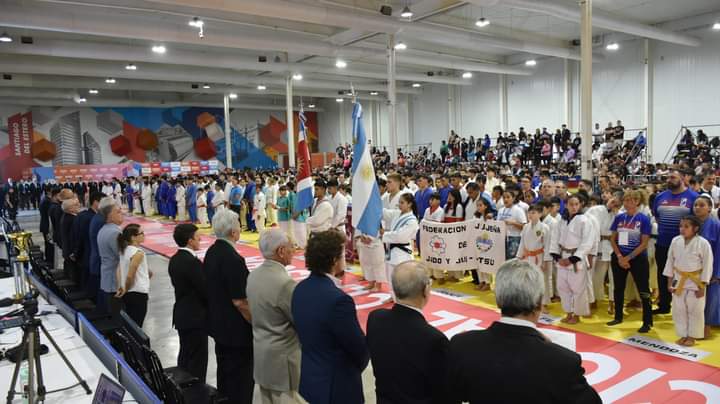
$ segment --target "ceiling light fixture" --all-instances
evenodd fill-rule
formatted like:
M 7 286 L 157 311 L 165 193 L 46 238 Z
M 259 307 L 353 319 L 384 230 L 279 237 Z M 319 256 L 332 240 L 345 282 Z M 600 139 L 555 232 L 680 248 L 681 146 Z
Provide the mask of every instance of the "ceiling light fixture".
M 116 83 L 116 79 L 112 78 L 107 78 L 105 81 L 105 83 L 110 84 L 114 84 Z
M 292 76 L 292 79 L 298 81 L 302 80 L 303 78 L 302 74 L 298 73 L 294 73 Z
M 376 91 L 371 91 L 370 94 L 372 96 L 377 96 L 379 93 Z
M 125 68 L 126 70 L 133 71 L 137 70 L 137 66 L 135 64 L 131 63 L 130 63 L 125 66 Z
M 202 85 L 203 89 L 209 89 L 212 87 L 208 84 L 206 83 Z
M 407 49 L 407 45 L 405 44 L 401 41 L 401 42 L 396 43 L 394 47 L 395 50 L 405 50 Z
M 159 54 L 165 54 L 166 52 L 166 47 L 163 45 L 156 45 L 152 46 L 152 52 Z
M 342 69 L 347 67 L 347 62 L 343 61 L 345 60 L 338 59 L 335 64 L 336 67 Z
M 336 100 L 334 100 L 338 103 L 340 103 L 344 102 L 344 99 L 342 98 L 336 98 Z
M 258 85 L 257 88 L 258 91 L 264 91 L 268 88 L 266 86 L 261 84 L 262 85 Z
M 237 99 L 238 97 L 239 96 L 235 93 L 232 93 L 228 94 L 228 96 L 230 99 Z
M 88 92 L 90 94 L 97 94 L 100 92 L 96 89 L 89 89 Z
M 413 83 L 412 86 L 414 88 L 420 88 L 421 86 L 421 84 L 419 83 Z
M 409 6 L 405 6 L 402 10 L 400 14 L 401 17 L 403 18 L 410 19 L 414 15 L 412 11 L 410 10 Z
M 720 31 L 720 22 L 716 22 L 712 25 L 712 29 L 718 31 Z
M 609 43 L 606 47 L 606 49 L 610 51 L 614 51 L 618 50 L 620 46 L 619 45 L 617 42 L 611 42 L 613 43 Z
M 308 108 L 312 109 L 316 107 L 316 105 L 311 103 L 311 104 L 308 105 Z
M 473 77 L 473 73 L 471 72 L 466 72 L 462 73 L 462 78 L 467 79 L 469 79 Z
M 5 32 L 3 32 L 1 36 L 0 34 L 0 42 L 5 43 L 9 43 L 13 41 L 12 37 L 11 37 Z
M 85 103 L 87 101 L 86 98 L 80 97 L 82 98 L 77 98 L 77 103 Z
M 490 23 L 491 22 L 487 19 L 483 17 L 480 17 L 475 23 L 476 26 L 480 28 L 482 28 L 488 26 Z
M 193 19 L 189 21 L 188 25 L 192 27 L 199 28 L 203 27 L 205 22 L 198 17 L 193 17 Z
M 525 61 L 525 65 L 528 66 L 536 66 L 537 64 L 536 60 L 532 59 Z

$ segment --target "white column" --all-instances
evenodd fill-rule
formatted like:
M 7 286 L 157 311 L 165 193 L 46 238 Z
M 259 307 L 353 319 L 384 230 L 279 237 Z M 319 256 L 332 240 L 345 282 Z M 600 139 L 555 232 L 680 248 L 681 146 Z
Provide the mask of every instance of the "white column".
M 293 110 L 292 82 L 292 78 L 290 74 L 286 78 L 286 121 L 288 145 L 288 164 L 290 168 L 294 168 L 296 166 L 295 145 L 294 131 Z
M 580 131 L 582 138 L 582 157 L 581 170 L 582 178 L 592 180 L 593 177 L 591 147 L 592 143 L 592 0 L 580 0 L 581 14 L 581 86 Z
M 232 156 L 231 133 L 230 117 L 229 100 L 229 95 L 225 93 L 224 98 L 224 123 L 226 158 L 226 167 L 232 168 Z
M 654 105 L 653 100 L 653 86 L 654 66 L 652 58 L 651 48 L 652 44 L 649 39 L 645 39 L 644 42 L 644 125 L 647 129 L 646 134 L 646 146 L 648 161 L 652 161 L 654 137 L 653 124 L 654 117 L 653 112 Z
M 572 73 L 570 63 L 571 65 L 572 61 L 568 59 L 564 59 L 564 63 L 563 67 L 564 73 L 564 122 L 570 130 L 574 129 L 573 119 L 572 112 L 573 98 L 572 93 Z
M 392 163 L 396 161 L 397 137 L 397 122 L 396 99 L 395 65 L 396 64 L 395 45 L 395 38 L 394 34 L 388 34 L 387 47 L 387 58 L 388 80 L 388 98 L 389 130 L 390 155 Z
M 507 82 L 507 75 L 503 74 L 499 74 L 499 102 L 500 124 L 500 128 L 501 132 L 507 132 L 509 124 L 508 123 L 508 105 Z

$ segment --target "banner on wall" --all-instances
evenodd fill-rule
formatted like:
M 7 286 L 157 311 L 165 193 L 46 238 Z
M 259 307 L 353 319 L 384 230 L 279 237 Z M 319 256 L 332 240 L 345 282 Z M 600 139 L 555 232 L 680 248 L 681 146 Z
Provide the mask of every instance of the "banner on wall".
M 140 164 L 140 175 L 148 176 L 168 174 L 172 176 L 185 175 L 211 175 L 218 174 L 219 170 L 219 160 L 200 160 L 202 161 L 192 160 L 194 161 L 172 162 L 160 162 L 144 163 Z
M 437 223 L 423 220 L 420 225 L 420 244 L 421 258 L 431 269 L 460 271 L 477 269 L 483 272 L 494 273 L 505 260 L 505 223 L 501 221 L 473 219 L 468 221 L 452 223 Z
M 32 156 L 33 126 L 32 112 L 18 113 L 8 118 L 8 131 L 9 141 L 6 151 L 2 156 L 2 175 L 3 179 L 10 178 L 18 179 L 22 177 L 24 171 L 36 166 Z
M 54 168 L 54 174 L 57 182 L 74 181 L 80 179 L 86 181 L 94 181 L 111 180 L 114 178 L 123 178 L 128 175 L 129 164 L 104 164 L 102 165 L 68 165 L 58 166 Z

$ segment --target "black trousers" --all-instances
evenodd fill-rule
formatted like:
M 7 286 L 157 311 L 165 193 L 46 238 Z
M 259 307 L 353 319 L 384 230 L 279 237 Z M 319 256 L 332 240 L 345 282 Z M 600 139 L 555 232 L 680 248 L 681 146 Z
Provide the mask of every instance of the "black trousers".
M 194 328 L 192 329 L 179 329 L 178 331 L 180 346 L 177 362 L 178 367 L 185 369 L 191 374 L 196 377 L 204 384 L 206 380 L 208 357 L 208 332 L 204 329 Z
M 97 310 L 101 313 L 106 313 L 110 315 L 113 319 L 119 319 L 120 317 L 119 312 L 124 309 L 123 299 L 115 297 L 116 292 L 108 292 L 101 290 L 99 294 L 103 295 L 102 303 L 101 305 L 99 301 Z
M 616 255 L 613 253 L 611 259 L 611 265 L 614 283 L 615 320 L 623 320 L 624 294 L 627 280 L 628 272 L 631 274 L 636 285 L 641 298 L 643 314 L 642 315 L 644 325 L 653 325 L 652 313 L 652 309 L 650 301 L 649 276 L 649 265 L 647 256 L 639 256 L 630 260 L 630 269 L 626 270 L 620 266 Z
M 142 327 L 147 311 L 148 294 L 139 292 L 127 292 L 122 298 L 125 311 L 132 320 L 140 327 Z
M 655 255 L 657 267 L 657 275 L 659 294 L 659 300 L 658 309 L 665 312 L 670 312 L 671 308 L 672 296 L 667 287 L 667 278 L 663 274 L 666 264 L 669 247 L 661 246 L 656 244 L 655 251 Z
M 224 345 L 216 342 L 215 350 L 217 365 L 217 387 L 220 394 L 228 399 L 230 403 L 237 404 L 251 404 L 252 400 L 254 387 L 253 370 L 253 355 L 252 346 L 247 347 L 243 347 Z
M 47 233 L 43 233 L 44 244 L 45 250 L 44 248 L 45 260 L 46 262 L 51 269 L 54 269 L 54 246 L 51 239 L 50 235 Z

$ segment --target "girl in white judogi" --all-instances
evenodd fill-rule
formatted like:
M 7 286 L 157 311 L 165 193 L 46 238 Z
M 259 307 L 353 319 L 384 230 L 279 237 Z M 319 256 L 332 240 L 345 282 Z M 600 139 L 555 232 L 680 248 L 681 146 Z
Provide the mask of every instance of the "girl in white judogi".
M 141 197 L 143 209 L 145 213 L 145 216 L 149 216 L 153 215 L 151 201 L 152 203 L 152 188 L 150 184 L 146 181 L 143 185 L 141 193 Z
M 253 202 L 253 210 L 252 215 L 256 225 L 257 232 L 260 233 L 264 230 L 265 226 L 265 221 L 267 214 L 266 208 L 267 208 L 266 198 L 264 193 L 260 187 L 256 187 L 256 190 Z
M 700 220 L 694 216 L 687 216 L 680 221 L 680 235 L 673 238 L 668 251 L 667 263 L 664 270 L 663 275 L 668 278 L 668 288 L 672 294 L 672 316 L 677 335 L 681 338 L 676 342 L 680 345 L 689 346 L 695 345 L 695 339 L 704 339 L 704 323 L 705 295 L 706 287 L 711 278 L 713 271 L 713 257 L 712 248 L 708 242 L 698 234 L 701 226 Z
M 197 202 L 196 202 L 198 222 L 202 225 L 207 225 L 208 221 L 207 206 L 207 195 L 204 190 L 204 188 L 199 186 L 197 193 Z
M 570 324 L 577 324 L 580 320 L 579 316 L 585 316 L 590 315 L 588 295 L 588 255 L 592 252 L 594 240 L 588 217 L 581 213 L 586 200 L 582 194 L 575 194 L 568 197 L 566 204 L 566 214 L 560 220 L 550 246 L 551 253 L 558 266 L 557 275 L 557 287 L 563 309 L 568 315 L 560 321 Z
M 434 222 L 442 223 L 444 219 L 444 210 L 440 205 L 441 199 L 440 194 L 436 192 L 431 195 L 429 201 L 429 207 L 425 209 L 422 219 Z
M 177 213 L 176 220 L 181 221 L 186 220 L 186 211 L 185 192 L 185 188 L 182 182 L 178 182 L 176 189 L 176 194 L 175 198 L 177 203 Z
M 396 296 L 392 290 L 392 274 L 396 266 L 404 262 L 413 260 L 412 247 L 412 243 L 419 228 L 418 222 L 415 216 L 415 200 L 413 195 L 409 193 L 404 193 L 400 196 L 399 207 L 399 215 L 393 218 L 389 228 L 383 232 L 382 241 L 385 244 L 387 253 L 386 256 L 387 261 L 386 266 L 386 279 L 390 283 L 393 300 Z

